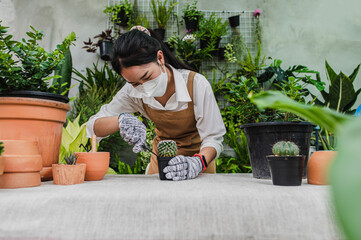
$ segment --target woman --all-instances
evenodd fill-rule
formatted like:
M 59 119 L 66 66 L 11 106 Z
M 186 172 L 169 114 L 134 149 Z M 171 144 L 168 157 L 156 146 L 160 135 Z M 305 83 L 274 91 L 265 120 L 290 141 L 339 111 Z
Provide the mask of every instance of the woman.
M 177 180 L 193 179 L 201 172 L 215 173 L 216 169 L 214 159 L 218 157 L 222 149 L 222 144 L 225 128 L 211 86 L 204 76 L 195 73 L 169 53 L 164 44 L 149 33 L 148 29 L 138 26 L 118 38 L 115 42 L 113 50 L 112 65 L 115 71 L 124 77 L 127 82 L 123 88 L 119 91 L 110 103 L 102 106 L 99 112 L 90 118 L 87 124 L 87 136 L 97 135 L 100 139 L 118 131 L 125 141 L 132 145 L 135 153 L 146 150 L 146 128 L 142 122 L 130 113 L 139 112 L 145 117 L 153 121 L 156 128 L 156 136 L 153 142 L 153 151 L 157 153 L 157 145 L 160 140 L 171 139 L 176 141 L 179 155 L 170 160 L 168 165 L 164 170 L 168 179 Z M 149 167 L 148 174 L 158 173 L 157 157 L 152 155 Z

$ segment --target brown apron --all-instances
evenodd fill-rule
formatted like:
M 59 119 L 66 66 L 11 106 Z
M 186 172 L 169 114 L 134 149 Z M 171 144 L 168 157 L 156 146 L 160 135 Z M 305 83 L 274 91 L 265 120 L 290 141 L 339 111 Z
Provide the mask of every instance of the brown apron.
M 192 156 L 196 153 L 199 153 L 201 145 L 201 140 L 196 126 L 196 122 L 194 113 L 193 92 L 193 80 L 196 73 L 191 71 L 188 77 L 187 89 L 192 101 L 188 103 L 188 108 L 180 111 L 176 111 L 156 110 L 149 107 L 143 103 L 143 106 L 150 119 L 154 122 L 156 136 L 153 140 L 153 151 L 158 155 L 157 146 L 161 140 L 173 140 L 177 143 L 178 155 Z M 157 157 L 152 154 L 149 167 L 148 174 L 158 173 L 158 164 Z M 204 172 L 207 173 L 216 173 L 215 161 L 212 161 Z

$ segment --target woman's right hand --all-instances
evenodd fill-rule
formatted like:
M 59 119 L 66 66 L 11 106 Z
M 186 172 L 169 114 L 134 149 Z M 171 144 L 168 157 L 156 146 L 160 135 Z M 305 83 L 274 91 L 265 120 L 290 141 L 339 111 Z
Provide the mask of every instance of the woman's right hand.
M 133 153 L 137 153 L 141 151 L 145 151 L 146 143 L 146 128 L 144 124 L 136 117 L 131 114 L 127 113 L 123 113 L 119 115 L 118 120 L 120 130 L 120 134 L 123 139 L 131 145 L 135 145 L 133 148 Z

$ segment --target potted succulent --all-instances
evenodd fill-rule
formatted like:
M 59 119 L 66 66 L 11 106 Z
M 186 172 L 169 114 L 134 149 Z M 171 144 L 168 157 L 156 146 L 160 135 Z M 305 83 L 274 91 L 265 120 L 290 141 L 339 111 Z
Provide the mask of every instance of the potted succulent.
M 105 61 L 110 61 L 111 59 L 111 53 L 113 46 L 114 41 L 114 37 L 112 35 L 112 30 L 107 28 L 104 32 L 103 30 L 102 33 L 95 36 L 93 38 L 98 39 L 97 43 L 93 43 L 90 38 L 89 38 L 88 42 L 82 42 L 86 45 L 82 48 L 85 48 L 87 52 L 94 52 L 96 51 L 96 47 L 99 47 L 100 55 L 101 59 Z
M 68 35 L 61 44 L 57 45 L 56 49 L 50 52 L 45 51 L 38 43 L 43 38 L 44 34 L 31 27 L 31 31 L 25 33 L 29 36 L 29 40 L 15 41 L 12 35 L 7 34 L 7 27 L 3 26 L 0 21 L 0 107 L 2 110 L 2 114 L 0 118 L 0 139 L 33 140 L 39 142 L 39 148 L 43 161 L 43 167 L 47 168 L 51 168 L 52 162 L 57 164 L 61 138 L 61 132 L 62 126 L 65 122 L 66 114 L 70 109 L 70 106 L 66 103 L 70 100 L 66 97 L 58 94 L 54 94 L 62 85 L 55 81 L 55 84 L 49 85 L 49 80 L 60 77 L 56 75 L 50 76 L 55 71 L 63 61 L 64 54 L 75 40 L 76 36 L 74 32 Z
M 227 31 L 227 25 L 228 25 L 226 21 L 223 22 L 221 18 L 216 18 L 215 14 L 213 14 L 207 19 L 208 18 L 203 18 L 200 22 L 199 26 L 199 30 L 195 33 L 197 38 L 200 39 L 200 49 L 204 49 L 211 45 L 216 49 L 218 49 L 221 39 L 222 36 L 226 35 Z M 215 53 L 217 52 L 216 50 Z
M 86 168 L 86 164 L 82 163 L 77 163 L 78 156 L 73 152 L 69 152 L 64 158 L 65 163 L 67 164 L 53 164 L 52 167 L 54 184 L 61 185 L 68 185 L 79 184 L 84 183 L 84 180 Z
M 165 30 L 167 26 L 167 24 L 173 13 L 173 11 L 174 7 L 179 3 L 174 2 L 171 0 L 170 5 L 168 8 L 166 7 L 168 0 L 166 0 L 162 3 L 160 0 L 156 0 L 158 1 L 156 3 L 155 0 L 151 0 L 150 4 L 150 8 L 155 19 L 158 25 L 158 29 L 154 29 L 154 31 L 158 36 L 161 40 L 164 40 L 165 34 Z
M 199 21 L 204 17 L 204 13 L 198 10 L 197 9 L 196 4 L 197 6 L 197 1 L 192 2 L 192 6 L 188 1 L 186 5 L 186 6 L 183 10 L 183 17 L 185 24 L 186 30 L 190 32 L 193 32 L 199 29 Z
M 177 146 L 175 141 L 171 140 L 162 140 L 164 141 L 160 141 L 157 146 L 158 152 L 157 161 L 158 159 L 158 164 L 159 176 L 161 180 L 170 180 L 168 179 L 167 179 L 163 171 L 164 168 L 168 166 L 168 162 L 174 157 L 177 155 Z
M 301 185 L 304 167 L 305 155 L 299 155 L 300 150 L 296 144 L 290 141 L 279 141 L 273 145 L 272 149 L 273 155 L 268 155 L 267 157 L 272 179 L 273 185 L 290 186 L 296 186 Z
M 120 4 L 116 4 L 109 6 L 107 6 L 104 11 L 109 17 L 111 21 L 115 24 L 120 26 L 125 27 L 131 26 L 133 22 L 134 14 L 133 4 L 127 0 L 123 0 L 118 3 Z
M 3 144 L 4 143 L 0 142 L 0 175 L 2 175 L 4 171 L 4 158 L 2 156 L 4 149 Z

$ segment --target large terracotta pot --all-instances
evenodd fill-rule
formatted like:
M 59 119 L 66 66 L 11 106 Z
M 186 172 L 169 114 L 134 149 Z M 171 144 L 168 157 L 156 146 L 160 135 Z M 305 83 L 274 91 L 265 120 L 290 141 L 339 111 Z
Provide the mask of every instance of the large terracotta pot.
M 322 185 L 328 185 L 329 183 L 328 176 L 330 167 L 337 153 L 336 151 L 317 151 L 313 153 L 309 159 L 307 167 L 307 181 L 309 184 Z
M 40 155 L 42 156 L 42 162 L 43 168 L 41 172 L 42 180 L 52 180 L 51 171 L 52 164 L 58 163 L 59 152 L 61 143 L 62 129 L 66 119 L 66 113 L 70 110 L 70 106 L 68 104 L 56 101 L 43 99 L 15 97 L 0 97 L 0 139 L 17 140 L 33 140 L 38 142 Z
M 85 180 L 88 181 L 95 181 L 100 180 L 104 177 L 106 173 L 109 168 L 109 162 L 110 156 L 109 152 L 77 152 L 74 154 L 78 155 L 77 163 L 85 163 L 86 165 L 86 169 Z
M 68 185 L 79 184 L 84 183 L 84 179 L 86 170 L 86 165 L 87 164 L 79 163 L 75 165 L 53 164 L 52 167 L 53 176 L 54 184 L 61 185 Z
M 41 182 L 40 172 L 42 168 L 42 159 L 38 149 L 38 144 L 36 141 L 24 140 L 0 140 L 3 144 L 4 148 L 4 152 L 2 156 L 4 163 L 4 174 L 0 176 L 0 188 L 15 188 L 32 187 L 39 186 Z
M 4 171 L 4 159 L 1 155 L 0 157 L 0 175 L 2 175 Z

